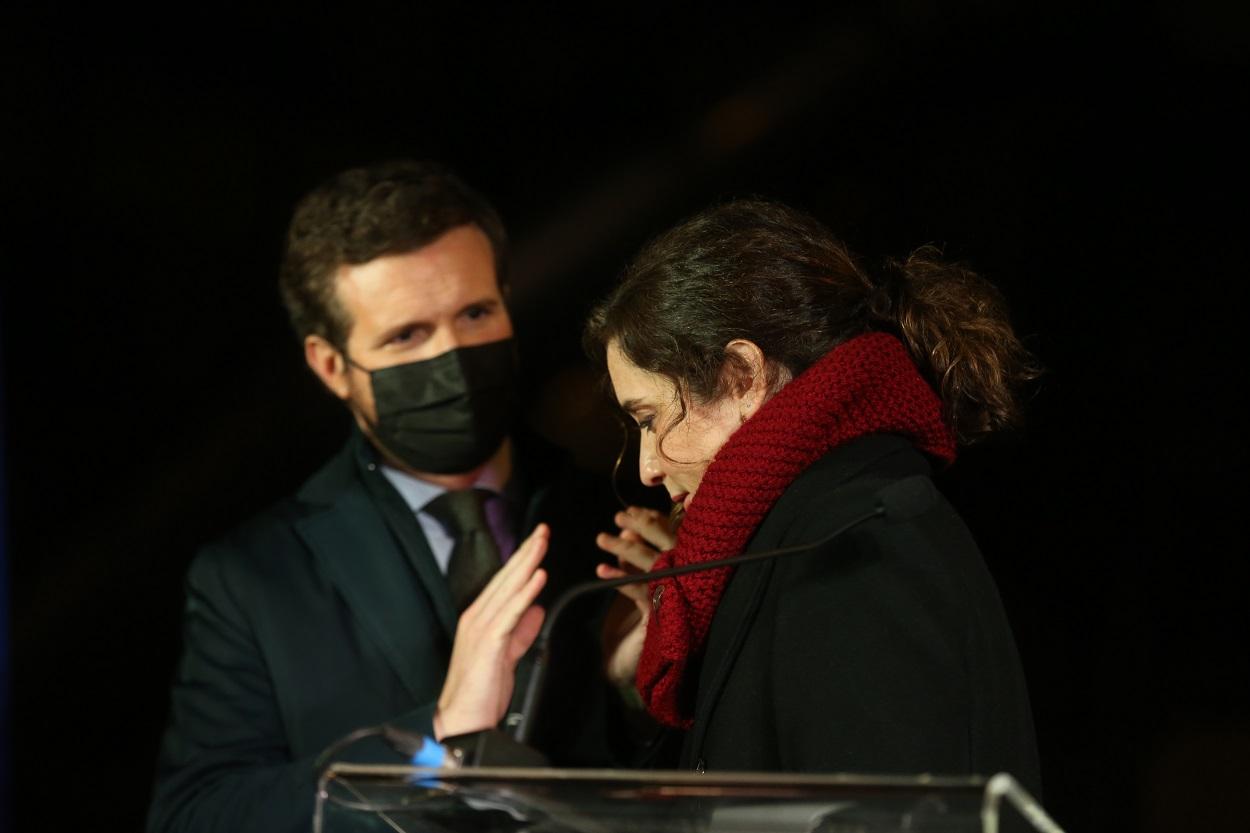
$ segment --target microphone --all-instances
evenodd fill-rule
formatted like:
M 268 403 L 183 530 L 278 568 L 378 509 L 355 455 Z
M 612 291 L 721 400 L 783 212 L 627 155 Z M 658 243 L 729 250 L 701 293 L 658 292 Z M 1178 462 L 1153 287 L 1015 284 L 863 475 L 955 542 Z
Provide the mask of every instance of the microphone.
M 806 552 L 825 544 L 870 520 L 880 518 L 890 523 L 906 521 L 923 514 L 937 500 L 937 491 L 931 479 L 922 475 L 915 475 L 895 482 L 877 491 L 861 510 L 855 513 L 851 519 L 833 531 L 811 542 L 704 562 L 677 566 L 613 579 L 603 579 L 585 582 L 572 586 L 562 594 L 552 606 L 534 645 L 534 659 L 519 713 L 508 716 L 513 725 L 513 739 L 520 744 L 528 744 L 536 706 L 544 682 L 549 659 L 551 632 L 561 612 L 573 601 L 588 593 L 630 584 L 644 583 L 662 578 Z

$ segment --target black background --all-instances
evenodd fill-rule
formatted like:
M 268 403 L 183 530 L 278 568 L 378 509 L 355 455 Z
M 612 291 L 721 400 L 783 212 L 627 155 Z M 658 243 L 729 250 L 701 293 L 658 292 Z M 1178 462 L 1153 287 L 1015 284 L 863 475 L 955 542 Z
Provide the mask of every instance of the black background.
M 1237 405 L 1243 380 L 1248 13 L 1212 3 L 1167 2 L 1129 6 L 901 1 L 794 11 L 774 3 L 730 11 L 719 4 L 451 10 L 358 4 L 331 14 L 299 8 L 230 14 L 203 6 L 149 13 L 11 10 L 4 32 L 6 245 L 2 305 L 12 647 L 13 820 L 19 830 L 139 829 L 178 645 L 182 574 L 196 546 L 294 487 L 340 442 L 347 420 L 305 369 L 278 302 L 274 279 L 286 220 L 298 195 L 337 169 L 399 155 L 443 159 L 496 202 L 514 237 L 514 311 L 532 394 L 529 420 L 597 465 L 611 441 L 576 344 L 581 315 L 645 238 L 717 198 L 759 193 L 814 211 L 871 261 L 934 241 L 999 284 L 1022 332 L 1047 369 L 1023 432 L 967 454 L 942 480 L 980 540 L 1003 591 L 1029 675 L 1043 756 L 1047 808 L 1070 830 L 1174 830 L 1231 824 L 1250 765 L 1250 699 L 1241 517 L 1247 470 L 1246 421 Z

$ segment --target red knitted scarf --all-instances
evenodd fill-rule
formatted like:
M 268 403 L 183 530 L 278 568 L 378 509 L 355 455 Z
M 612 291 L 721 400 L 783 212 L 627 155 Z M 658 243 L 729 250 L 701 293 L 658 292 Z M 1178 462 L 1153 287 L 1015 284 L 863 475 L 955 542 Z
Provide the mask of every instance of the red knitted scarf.
M 956 442 L 942 418 L 940 400 L 920 375 L 902 344 L 890 334 L 868 333 L 841 344 L 785 386 L 731 436 L 709 464 L 677 534 L 677 544 L 658 558 L 653 569 L 705 562 L 740 554 L 774 503 L 798 475 L 832 449 L 855 438 L 872 433 L 894 433 L 908 438 L 917 448 L 947 462 L 954 461 Z M 691 709 L 682 689 L 689 659 L 702 651 L 714 612 L 731 576 L 731 567 L 656 580 L 649 585 L 653 601 L 661 593 L 650 617 L 636 682 L 650 713 L 663 724 L 686 728 L 691 724 Z

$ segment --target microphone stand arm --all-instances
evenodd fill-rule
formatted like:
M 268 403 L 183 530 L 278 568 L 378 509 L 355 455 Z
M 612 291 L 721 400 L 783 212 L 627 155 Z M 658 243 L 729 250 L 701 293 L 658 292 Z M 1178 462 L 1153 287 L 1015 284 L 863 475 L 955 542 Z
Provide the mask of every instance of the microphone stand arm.
M 752 561 L 781 557 L 808 551 L 825 543 L 869 520 L 885 515 L 888 510 L 879 502 L 872 510 L 857 517 L 815 541 L 778 549 L 738 555 L 711 561 L 682 565 L 635 575 L 579 583 L 567 589 L 553 604 L 534 646 L 535 659 L 522 700 L 520 717 L 513 729 L 513 737 L 518 743 L 529 744 L 534 714 L 550 657 L 550 638 L 554 625 L 562 611 L 574 600 L 591 592 L 696 572 L 734 566 Z

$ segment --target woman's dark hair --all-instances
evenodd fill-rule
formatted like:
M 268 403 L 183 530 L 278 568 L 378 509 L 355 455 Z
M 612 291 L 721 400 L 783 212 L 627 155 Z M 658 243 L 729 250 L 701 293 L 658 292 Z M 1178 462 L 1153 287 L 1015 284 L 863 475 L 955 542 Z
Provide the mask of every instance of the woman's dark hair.
M 454 228 L 473 223 L 485 233 L 491 244 L 501 291 L 506 288 L 506 234 L 498 214 L 486 200 L 447 169 L 433 162 L 398 160 L 342 172 L 311 191 L 297 205 L 288 232 L 279 282 L 283 300 L 298 338 L 316 333 L 342 350 L 353 325 L 338 299 L 336 279 L 340 266 L 363 264 L 382 256 L 409 252 L 427 245 Z
M 775 389 L 803 371 L 843 341 L 866 332 L 883 331 L 898 336 L 943 402 L 946 420 L 961 442 L 969 443 L 1019 420 L 1018 389 L 1039 372 L 1009 324 L 1003 299 L 994 287 L 960 264 L 944 262 L 935 247 L 922 247 L 902 261 L 889 261 L 879 276 L 870 276 L 836 237 L 816 219 L 781 204 L 759 200 L 736 200 L 703 211 L 650 242 L 628 266 L 615 290 L 591 313 L 583 338 L 589 356 L 603 365 L 608 343 L 614 341 L 634 365 L 674 381 L 684 412 L 685 400 L 706 403 L 721 397 L 743 372 L 725 346 L 739 337 L 758 344 L 769 364 L 769 381 Z

